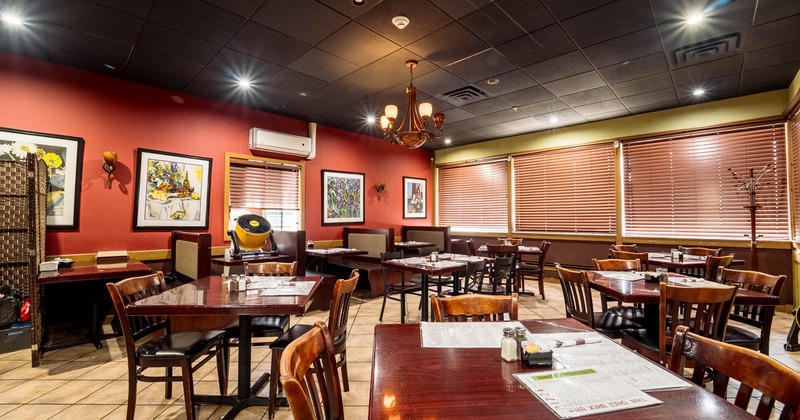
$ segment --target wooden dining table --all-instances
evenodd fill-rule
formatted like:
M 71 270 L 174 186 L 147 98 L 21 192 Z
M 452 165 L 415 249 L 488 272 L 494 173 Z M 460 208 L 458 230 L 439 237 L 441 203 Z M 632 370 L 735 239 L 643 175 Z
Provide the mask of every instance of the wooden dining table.
M 706 258 L 701 256 L 691 255 L 684 255 L 682 260 L 674 260 L 669 253 L 648 252 L 648 258 L 649 264 L 653 266 L 665 267 L 680 272 L 704 269 L 706 266 Z M 744 265 L 744 260 L 740 259 L 734 259 L 730 265 Z
M 452 275 L 453 281 L 453 294 L 460 294 L 460 287 L 459 272 L 466 268 L 467 263 L 451 259 L 445 260 L 435 263 L 431 263 L 428 257 L 413 257 L 401 259 L 383 261 L 382 265 L 390 269 L 407 272 L 414 274 L 419 274 L 421 278 L 421 289 L 424 293 L 429 287 L 429 277 L 432 275 Z M 428 320 L 428 311 L 429 298 L 423 295 L 421 299 L 421 320 Z
M 142 299 L 127 306 L 129 315 L 192 316 L 203 316 L 208 317 L 228 315 L 239 315 L 239 326 L 238 389 L 236 395 L 223 396 L 209 395 L 195 395 L 195 402 L 219 405 L 230 405 L 232 409 L 222 418 L 231 419 L 243 409 L 250 406 L 268 406 L 269 398 L 256 396 L 257 391 L 269 380 L 269 374 L 265 373 L 250 387 L 251 359 L 251 320 L 253 316 L 274 315 L 303 315 L 311 303 L 322 281 L 322 276 L 284 278 L 289 281 L 311 281 L 315 282 L 308 295 L 270 296 L 262 296 L 259 289 L 242 291 L 230 291 L 226 282 L 227 278 L 222 276 L 210 276 L 168 290 L 161 294 Z
M 375 327 L 373 362 L 369 408 L 369 419 L 534 419 L 557 419 L 558 417 L 512 375 L 516 373 L 545 369 L 529 369 L 520 362 L 505 362 L 500 358 L 500 348 L 424 348 L 421 344 L 420 324 L 380 324 Z M 645 407 L 594 415 L 592 419 L 732 418 L 754 418 L 727 401 L 695 385 L 683 388 L 651 391 L 651 395 L 664 403 Z M 572 319 L 520 321 L 532 334 L 592 331 L 587 327 Z
M 306 256 L 309 257 L 306 266 L 311 267 L 316 271 L 323 273 L 327 271 L 325 266 L 328 260 L 332 258 L 338 258 L 352 256 L 360 256 L 369 254 L 369 252 L 365 250 L 361 250 L 354 248 L 337 248 L 321 249 L 314 248 L 305 250 Z

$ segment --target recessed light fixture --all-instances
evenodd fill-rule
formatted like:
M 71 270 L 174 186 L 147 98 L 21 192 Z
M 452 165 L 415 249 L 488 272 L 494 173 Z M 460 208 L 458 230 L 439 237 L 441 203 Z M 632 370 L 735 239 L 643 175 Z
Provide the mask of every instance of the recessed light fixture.
M 237 81 L 238 86 L 242 88 L 250 88 L 252 85 L 251 81 L 247 79 L 243 78 Z
M 703 12 L 697 12 L 699 13 L 694 13 L 688 16 L 686 20 L 686 24 L 692 25 L 696 24 L 700 22 L 704 19 L 705 15 Z
M 705 94 L 706 93 L 704 89 L 702 88 L 698 88 L 694 90 L 693 90 L 692 94 L 695 96 L 701 96 Z
M 489 79 L 487 82 L 488 85 L 495 85 L 499 83 L 500 81 L 500 80 L 496 78 L 491 78 L 493 79 Z
M 117 70 L 117 68 L 113 65 L 109 63 L 105 63 L 104 62 L 103 67 L 109 70 Z
M 448 145 L 452 143 L 452 140 L 449 138 L 445 138 L 444 142 L 447 146 Z
M 376 117 L 372 116 L 368 116 L 366 120 L 368 124 L 374 124 L 376 121 Z
M 10 24 L 17 25 L 23 25 L 23 21 L 21 17 L 15 14 L 5 12 L 1 12 L 3 13 L 0 13 L 0 20 L 1 20 Z
M 516 112 L 519 111 L 519 107 L 517 106 L 512 106 L 512 110 Z
M 362 6 L 366 5 L 367 1 L 365 0 L 352 0 L 352 4 L 358 7 L 362 7 Z
M 409 25 L 410 21 L 408 17 L 400 15 L 399 15 L 392 18 L 392 22 L 397 28 L 402 30 L 403 29 Z
M 554 115 L 552 116 L 551 116 L 549 120 L 551 124 L 555 124 L 559 122 L 559 120 L 558 116 Z

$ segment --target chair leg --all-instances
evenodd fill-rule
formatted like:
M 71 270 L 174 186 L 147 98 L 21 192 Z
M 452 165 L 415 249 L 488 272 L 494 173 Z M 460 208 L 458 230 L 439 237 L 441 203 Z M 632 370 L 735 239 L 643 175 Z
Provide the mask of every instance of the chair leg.
M 268 417 L 269 419 L 273 419 L 275 414 L 277 393 L 279 371 L 278 366 L 280 359 L 281 350 L 273 349 L 272 352 L 270 372 L 269 396 Z
M 386 302 L 389 291 L 387 287 L 384 292 L 383 299 L 383 301 L 379 318 L 379 322 L 380 320 L 382 323 L 382 318 L 384 313 Z
M 539 273 L 538 280 L 539 289 L 542 300 L 545 300 L 544 278 L 543 271 Z
M 191 367 L 191 363 L 188 359 L 184 359 L 181 364 L 183 380 L 184 395 L 186 411 L 186 416 L 187 420 L 192 420 L 196 417 L 193 398 L 193 373 Z
M 135 367 L 131 368 L 129 366 L 128 373 L 128 392 L 127 411 L 126 420 L 133 420 L 136 406 L 137 386 L 138 381 Z
M 406 306 L 405 301 L 405 293 L 404 291 L 400 291 L 400 303 L 401 319 L 401 323 L 405 323 Z
M 219 348 L 216 356 L 218 377 L 220 393 L 221 397 L 227 395 L 228 371 L 228 364 L 229 356 L 228 352 L 227 339 L 223 337 L 220 344 L 221 348 Z
M 344 351 L 341 355 L 342 359 L 341 369 L 343 385 L 343 391 L 345 392 L 349 392 L 349 381 L 347 371 L 347 365 L 346 354 Z
M 172 397 L 172 383 L 171 379 L 168 379 L 165 383 L 165 399 L 171 399 Z M 165 374 L 167 378 L 172 378 L 172 370 L 171 366 L 164 369 L 166 369 L 166 373 Z

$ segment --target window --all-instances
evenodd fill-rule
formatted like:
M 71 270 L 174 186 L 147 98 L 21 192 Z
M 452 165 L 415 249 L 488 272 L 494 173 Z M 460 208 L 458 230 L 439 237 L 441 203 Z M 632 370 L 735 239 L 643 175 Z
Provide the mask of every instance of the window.
M 443 225 L 449 225 L 453 231 L 494 232 L 508 232 L 508 167 L 507 158 L 502 158 L 442 167 L 438 168 L 438 224 Z
M 612 143 L 597 144 L 531 153 L 514 157 L 514 176 L 515 232 L 554 232 L 604 234 L 614 233 L 616 216 L 614 174 L 614 152 Z
M 267 219 L 274 230 L 283 230 L 296 231 L 301 229 L 301 211 L 300 204 L 303 163 L 274 160 L 251 156 L 230 154 L 226 156 L 228 183 L 226 190 L 226 201 L 228 205 L 228 229 L 233 229 L 235 219 L 243 214 L 257 214 Z
M 774 170 L 766 174 L 760 181 L 762 188 L 757 191 L 757 234 L 771 239 L 788 239 L 788 204 L 786 178 L 785 125 L 777 123 L 715 132 L 706 131 L 673 137 L 627 142 L 623 144 L 624 192 L 624 234 L 634 236 L 717 238 L 741 239 L 750 232 L 749 196 L 728 168 L 736 171 L 743 177 L 749 177 L 749 169 L 753 168 L 756 174 L 767 164 L 774 165 Z
M 800 240 L 800 106 L 789 119 L 790 138 L 792 153 L 792 160 L 794 184 L 794 198 L 795 230 L 794 234 L 795 240 Z

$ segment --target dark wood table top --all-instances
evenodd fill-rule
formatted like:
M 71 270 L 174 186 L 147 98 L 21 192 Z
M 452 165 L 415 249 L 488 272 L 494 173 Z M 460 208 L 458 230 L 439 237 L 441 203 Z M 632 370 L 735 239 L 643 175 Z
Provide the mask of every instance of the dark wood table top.
M 431 247 L 436 246 L 435 244 L 430 242 L 414 241 L 408 241 L 404 242 L 395 242 L 394 244 L 395 250 L 406 250 L 417 249 L 425 247 Z
M 517 249 L 517 254 L 532 255 L 541 255 L 541 249 L 537 246 L 530 246 L 520 245 Z M 477 248 L 477 252 L 482 253 L 487 253 L 487 248 L 486 244 L 484 244 Z
M 39 285 L 83 281 L 119 279 L 146 275 L 152 272 L 151 268 L 145 264 L 135 259 L 129 259 L 127 263 L 105 264 L 98 265 L 94 262 L 90 261 L 77 261 L 73 263 L 72 267 L 66 268 L 61 268 L 56 271 L 41 272 L 38 279 Z
M 315 281 L 315 284 L 308 295 L 294 296 L 259 296 L 260 290 L 248 290 L 244 292 L 235 292 L 229 291 L 224 276 L 211 276 L 167 290 L 163 293 L 140 300 L 128 306 L 129 315 L 173 315 L 196 316 L 223 315 L 301 315 L 305 313 L 322 281 L 322 277 L 318 276 L 306 277 L 296 276 L 293 280 Z
M 212 258 L 212 263 L 223 266 L 241 266 L 245 262 L 252 263 L 273 262 L 281 262 L 292 261 L 294 260 L 292 256 L 280 254 L 275 256 L 266 254 L 265 255 L 251 256 L 245 256 L 240 259 L 235 259 L 228 257 L 220 257 Z
M 369 415 L 369 419 L 493 419 L 497 418 L 510 419 L 559 418 L 511 375 L 516 373 L 535 370 L 526 368 L 521 362 L 502 362 L 499 348 L 469 348 L 465 349 L 421 348 L 420 324 L 383 324 L 375 326 L 375 332 Z M 591 416 L 592 419 L 733 418 L 748 416 L 745 412 L 710 392 L 694 385 L 688 388 L 651 392 L 654 397 L 665 402 L 658 405 Z M 587 331 L 587 327 L 571 319 L 521 321 L 532 333 L 547 333 Z
M 306 255 L 317 258 L 329 258 L 347 256 L 366 255 L 370 253 L 368 251 L 351 248 L 332 248 L 328 249 L 305 249 Z
M 623 302 L 630 303 L 659 304 L 659 283 L 655 282 L 647 282 L 643 280 L 629 281 L 615 279 L 603 276 L 601 273 L 594 271 L 587 272 L 589 281 L 592 288 L 600 292 Z M 776 296 L 740 288 L 737 292 L 735 299 L 735 304 L 776 306 L 780 303 L 780 299 Z M 670 273 L 670 277 L 680 277 L 697 280 L 695 278 L 674 273 Z M 671 282 L 668 284 L 680 286 L 681 282 Z
M 702 257 L 693 255 L 684 255 L 683 261 L 674 261 L 669 253 L 658 253 L 648 252 L 648 260 L 650 265 L 672 268 L 678 270 L 688 270 L 705 268 L 706 264 L 706 259 Z M 743 265 L 745 260 L 739 259 L 734 259 L 731 265 Z

